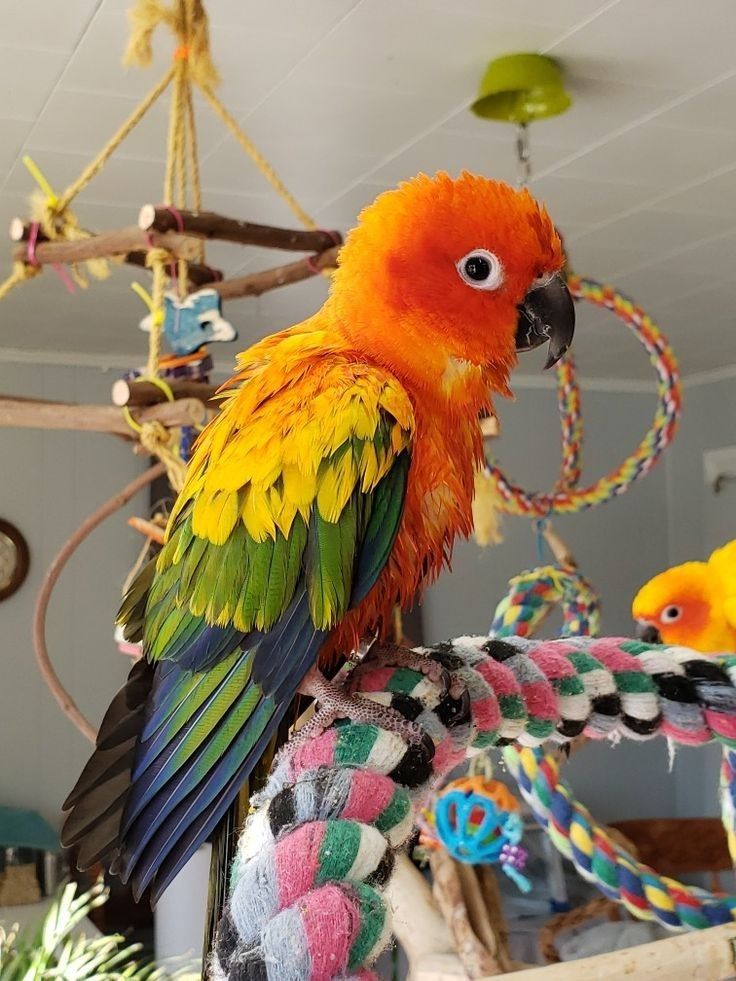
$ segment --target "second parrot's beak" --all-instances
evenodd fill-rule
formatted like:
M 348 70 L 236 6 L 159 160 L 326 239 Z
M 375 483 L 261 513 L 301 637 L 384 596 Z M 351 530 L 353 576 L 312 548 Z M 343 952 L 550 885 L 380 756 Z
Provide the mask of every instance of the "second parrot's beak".
M 656 626 L 644 620 L 636 620 L 636 637 L 645 643 L 652 644 L 662 644 L 662 639 L 660 633 Z
M 519 313 L 516 336 L 516 350 L 520 352 L 534 349 L 549 340 L 548 358 L 544 368 L 552 367 L 568 350 L 573 339 L 575 323 L 575 310 L 572 298 L 562 275 L 557 273 L 544 284 L 535 287 L 529 291 L 518 308 Z

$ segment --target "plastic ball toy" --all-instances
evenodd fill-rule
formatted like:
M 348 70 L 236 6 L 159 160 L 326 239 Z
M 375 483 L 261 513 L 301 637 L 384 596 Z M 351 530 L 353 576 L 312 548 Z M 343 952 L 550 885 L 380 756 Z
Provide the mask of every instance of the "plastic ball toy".
M 526 863 L 527 853 L 520 843 L 523 831 L 518 802 L 501 782 L 482 776 L 468 776 L 451 781 L 439 794 L 434 807 L 433 822 L 437 840 L 456 860 L 469 864 L 498 864 L 523 892 L 528 892 L 532 884 L 520 873 Z

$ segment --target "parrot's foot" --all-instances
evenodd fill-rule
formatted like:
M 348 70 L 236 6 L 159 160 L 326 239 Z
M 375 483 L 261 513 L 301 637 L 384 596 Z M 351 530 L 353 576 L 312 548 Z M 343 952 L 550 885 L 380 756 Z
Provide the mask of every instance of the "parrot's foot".
M 396 710 L 357 695 L 349 695 L 342 688 L 326 679 L 317 668 L 311 668 L 299 688 L 301 693 L 313 697 L 316 704 L 316 712 L 307 724 L 300 729 L 291 739 L 291 745 L 300 744 L 321 734 L 339 719 L 347 719 L 355 723 L 375 726 L 395 734 L 410 744 L 427 742 L 430 738 L 421 726 L 405 718 Z
M 393 644 L 374 644 L 371 648 L 365 662 L 368 666 L 372 661 L 378 661 L 384 667 L 404 668 L 421 674 L 434 684 L 440 687 L 443 695 L 450 691 L 451 683 L 451 675 L 442 664 L 427 655 L 411 649 Z

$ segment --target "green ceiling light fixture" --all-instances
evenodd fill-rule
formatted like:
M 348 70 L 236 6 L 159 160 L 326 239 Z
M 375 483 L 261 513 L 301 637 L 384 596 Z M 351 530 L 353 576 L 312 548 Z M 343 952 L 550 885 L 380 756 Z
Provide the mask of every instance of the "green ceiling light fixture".
M 490 62 L 481 81 L 477 98 L 471 106 L 471 110 L 481 118 L 526 125 L 531 122 L 561 114 L 569 108 L 572 100 L 565 90 L 562 72 L 556 61 L 544 55 L 533 53 L 505 55 Z
M 515 124 L 517 128 L 517 154 L 519 165 L 518 184 L 525 187 L 529 182 L 531 173 L 528 127 L 529 123 L 561 114 L 568 109 L 572 101 L 565 89 L 562 71 L 557 62 L 547 56 L 535 53 L 519 53 L 499 57 L 490 62 L 481 80 L 477 97 L 470 107 L 471 111 L 480 118 Z

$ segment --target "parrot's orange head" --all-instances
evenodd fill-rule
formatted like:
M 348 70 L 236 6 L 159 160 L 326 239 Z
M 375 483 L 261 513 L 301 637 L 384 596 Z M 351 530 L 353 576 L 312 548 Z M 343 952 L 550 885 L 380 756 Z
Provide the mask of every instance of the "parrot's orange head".
M 414 381 L 430 386 L 448 378 L 462 378 L 463 373 L 484 370 L 499 391 L 504 389 L 517 353 L 549 341 L 551 364 L 569 347 L 574 327 L 574 308 L 560 272 L 564 261 L 560 239 L 545 209 L 526 190 L 518 191 L 504 183 L 465 173 L 455 180 L 442 173 L 432 178 L 421 175 L 380 196 L 361 215 L 342 250 L 330 300 L 344 329 L 361 351 L 374 356 L 401 375 L 412 374 Z
M 685 646 L 703 652 L 712 652 L 726 649 L 719 627 L 717 607 L 706 564 L 702 562 L 689 562 L 660 573 L 645 584 L 635 596 L 632 606 L 632 613 L 640 636 L 646 641 Z

